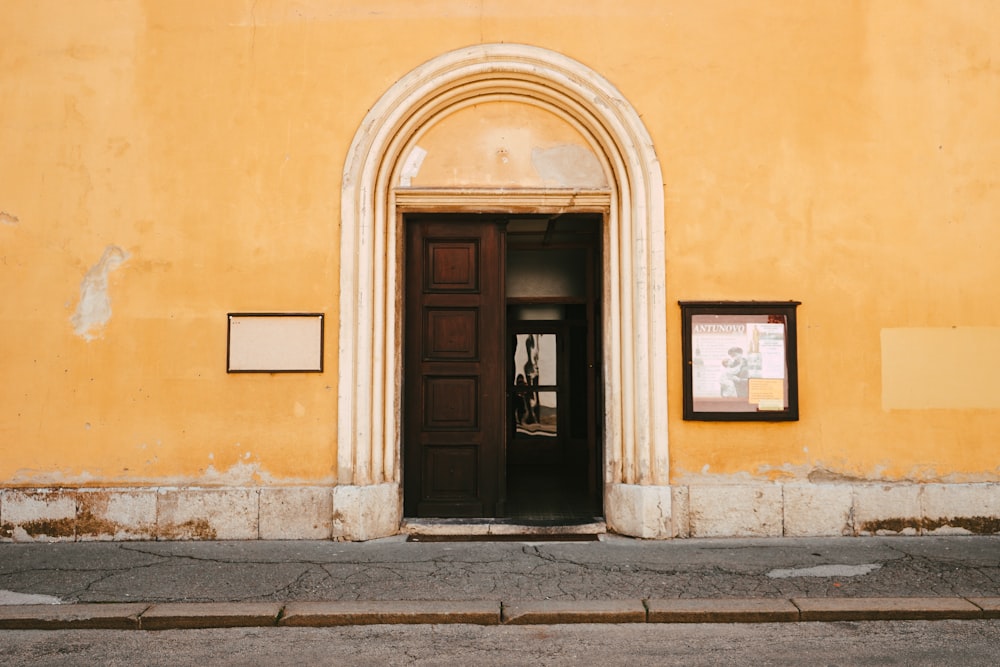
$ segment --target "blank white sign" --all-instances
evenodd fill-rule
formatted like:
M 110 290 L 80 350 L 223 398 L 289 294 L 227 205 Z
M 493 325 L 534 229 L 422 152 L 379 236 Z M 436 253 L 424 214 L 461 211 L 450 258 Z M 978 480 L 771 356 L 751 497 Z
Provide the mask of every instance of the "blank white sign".
M 229 314 L 228 372 L 321 372 L 323 359 L 323 314 Z

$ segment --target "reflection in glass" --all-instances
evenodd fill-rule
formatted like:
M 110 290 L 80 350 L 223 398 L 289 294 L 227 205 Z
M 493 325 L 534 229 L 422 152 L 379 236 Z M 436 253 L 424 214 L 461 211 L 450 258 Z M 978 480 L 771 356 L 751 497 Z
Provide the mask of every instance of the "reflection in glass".
M 515 384 L 513 394 L 512 408 L 516 431 L 521 434 L 555 436 L 557 432 L 557 392 L 553 389 L 557 382 L 556 334 L 525 333 L 515 335 L 513 356 Z M 550 387 L 550 390 L 540 390 L 541 387 Z
M 533 391 L 526 389 L 515 392 L 514 411 L 516 433 L 523 435 L 544 436 L 553 437 L 557 435 L 557 391 Z
M 528 333 L 526 334 L 516 334 L 514 356 L 515 377 L 519 374 L 523 375 L 525 383 L 530 386 L 549 386 L 557 384 L 556 366 L 557 362 L 556 351 L 556 334 Z

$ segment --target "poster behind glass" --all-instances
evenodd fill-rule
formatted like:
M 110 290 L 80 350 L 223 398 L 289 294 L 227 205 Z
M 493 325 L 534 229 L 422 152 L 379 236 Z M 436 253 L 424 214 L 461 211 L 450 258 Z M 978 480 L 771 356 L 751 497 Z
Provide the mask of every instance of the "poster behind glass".
M 732 410 L 783 410 L 785 406 L 785 318 L 763 315 L 694 315 L 691 319 L 692 370 L 691 387 L 695 402 L 706 399 L 737 399 L 723 402 L 720 407 L 727 406 Z M 754 395 L 751 401 L 751 386 Z
M 763 314 L 692 314 L 690 325 L 691 359 L 691 398 L 694 412 L 760 412 L 785 410 L 789 405 L 786 358 L 786 319 L 785 315 Z

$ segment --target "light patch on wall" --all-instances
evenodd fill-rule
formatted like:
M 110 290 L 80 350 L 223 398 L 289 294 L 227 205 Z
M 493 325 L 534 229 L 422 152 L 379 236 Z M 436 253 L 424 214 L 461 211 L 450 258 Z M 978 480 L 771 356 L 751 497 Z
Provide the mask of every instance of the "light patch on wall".
M 404 159 L 399 166 L 397 179 L 401 185 L 412 187 L 567 187 L 603 189 L 607 187 L 607 179 L 601 168 L 600 161 L 578 129 L 560 116 L 533 105 L 507 100 L 460 106 L 437 117 L 424 132 L 402 151 Z
M 1000 391 L 996 391 L 1000 374 L 1000 327 L 952 327 L 948 328 L 885 328 L 881 332 L 882 372 L 882 405 L 884 410 L 903 409 L 1000 409 Z
M 239 461 L 224 470 L 219 470 L 212 463 L 206 467 L 198 479 L 199 484 L 205 484 L 229 486 L 254 486 L 262 481 L 262 472 L 260 464 L 256 462 Z
M 608 186 L 607 181 L 600 163 L 594 154 L 585 147 L 574 144 L 565 144 L 546 149 L 534 148 L 531 154 L 532 164 L 542 178 L 547 181 L 553 181 L 562 187 L 580 187 L 603 188 Z
M 427 155 L 427 151 L 419 146 L 414 146 L 407 157 L 403 164 L 400 175 L 400 187 L 408 187 L 412 184 L 412 179 L 417 176 L 424 159 Z
M 13 226 L 19 223 L 19 219 L 15 216 L 5 211 L 0 210 L 0 223 Z
M 119 246 L 109 245 L 105 249 L 99 261 L 85 275 L 80 288 L 80 299 L 71 321 L 76 334 L 89 341 L 98 336 L 111 317 L 111 306 L 108 291 L 108 274 L 120 266 L 129 258 L 129 254 Z

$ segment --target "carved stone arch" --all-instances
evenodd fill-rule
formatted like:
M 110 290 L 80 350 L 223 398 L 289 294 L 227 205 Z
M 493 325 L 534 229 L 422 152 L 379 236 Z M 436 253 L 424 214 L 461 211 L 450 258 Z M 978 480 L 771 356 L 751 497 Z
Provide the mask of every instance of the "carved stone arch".
M 667 434 L 666 325 L 663 192 L 661 171 L 648 133 L 635 111 L 611 83 L 581 63 L 547 49 L 517 44 L 485 44 L 446 53 L 416 68 L 393 85 L 370 110 L 352 141 L 344 169 L 341 198 L 340 295 L 338 417 L 338 485 L 334 490 L 334 535 L 341 538 L 365 539 L 397 533 L 401 522 L 400 461 L 401 353 L 399 288 L 401 251 L 396 202 L 418 200 L 460 204 L 517 200 L 571 210 L 582 201 L 604 201 L 607 208 L 603 265 L 606 273 L 603 302 L 605 513 L 610 530 L 642 537 L 671 536 Z M 444 110 L 476 98 L 498 95 L 531 100 L 552 110 L 580 129 L 604 166 L 610 187 L 603 191 L 548 189 L 414 193 L 401 186 L 400 172 L 413 138 Z

